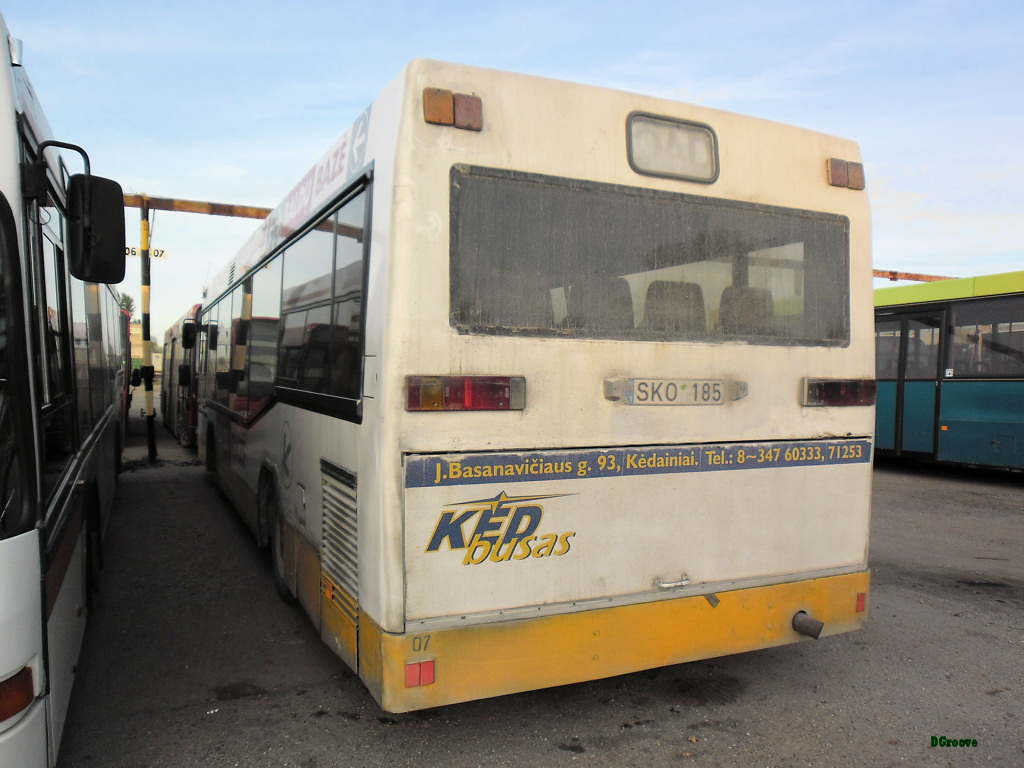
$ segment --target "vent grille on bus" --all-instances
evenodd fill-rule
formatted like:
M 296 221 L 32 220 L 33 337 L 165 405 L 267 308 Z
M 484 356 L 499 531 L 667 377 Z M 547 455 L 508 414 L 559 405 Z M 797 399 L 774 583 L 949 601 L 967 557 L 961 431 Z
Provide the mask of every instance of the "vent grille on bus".
M 322 482 L 322 505 L 323 525 L 322 566 L 325 573 L 351 600 L 334 599 L 348 614 L 354 607 L 350 601 L 358 602 L 358 527 L 356 497 L 356 476 L 346 470 L 321 458 Z

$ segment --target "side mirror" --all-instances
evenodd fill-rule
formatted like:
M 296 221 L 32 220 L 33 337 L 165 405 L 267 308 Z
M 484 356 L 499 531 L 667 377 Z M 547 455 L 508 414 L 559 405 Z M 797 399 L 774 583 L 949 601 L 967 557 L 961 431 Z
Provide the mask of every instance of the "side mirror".
M 125 270 L 124 196 L 120 185 L 115 181 L 91 175 L 77 174 L 70 177 L 68 187 L 69 265 L 72 276 L 87 282 L 114 284 L 123 281 Z
M 132 387 L 137 387 L 142 385 L 142 375 L 141 368 L 136 368 L 131 372 L 130 383 Z
M 182 326 L 181 344 L 184 349 L 190 349 L 194 348 L 197 335 L 197 329 L 195 323 L 190 321 L 185 321 Z
M 191 386 L 191 370 L 189 364 L 180 364 L 178 371 L 178 386 L 188 388 Z

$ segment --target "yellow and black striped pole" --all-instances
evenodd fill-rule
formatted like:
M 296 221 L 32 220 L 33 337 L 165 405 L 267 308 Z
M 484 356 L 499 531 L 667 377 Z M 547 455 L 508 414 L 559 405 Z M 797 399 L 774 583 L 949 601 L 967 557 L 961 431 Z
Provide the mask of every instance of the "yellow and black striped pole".
M 153 384 L 155 376 L 152 355 L 152 344 L 150 330 L 150 231 L 148 198 L 143 197 L 140 207 L 141 229 L 141 283 L 143 363 L 141 371 L 144 386 L 148 457 L 151 462 L 157 461 L 155 438 L 155 416 L 153 398 Z

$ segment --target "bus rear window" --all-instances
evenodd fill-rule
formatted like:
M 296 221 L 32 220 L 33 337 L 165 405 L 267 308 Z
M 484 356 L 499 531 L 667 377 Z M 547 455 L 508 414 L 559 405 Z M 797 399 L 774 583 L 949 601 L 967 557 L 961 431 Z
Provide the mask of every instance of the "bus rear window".
M 841 216 L 499 170 L 457 165 L 451 171 L 451 325 L 463 333 L 668 341 L 743 341 L 761 344 L 835 346 L 849 343 L 849 220 Z

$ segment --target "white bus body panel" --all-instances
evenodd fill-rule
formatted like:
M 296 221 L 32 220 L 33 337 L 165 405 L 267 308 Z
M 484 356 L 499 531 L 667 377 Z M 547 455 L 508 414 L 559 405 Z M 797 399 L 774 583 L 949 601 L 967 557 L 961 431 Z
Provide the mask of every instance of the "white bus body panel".
M 75 677 L 75 672 L 87 622 L 85 599 L 85 536 L 81 535 L 77 544 L 47 626 L 49 654 L 50 694 L 47 699 L 50 719 L 51 753 L 55 757 L 58 753 Z
M 0 584 L 5 585 L 0 597 L 0 635 L 3 639 L 0 649 L 0 679 L 5 679 L 20 671 L 26 666 L 31 666 L 37 696 L 42 695 L 45 685 L 45 673 L 43 668 L 40 629 L 42 625 L 42 603 L 39 568 L 40 548 L 38 532 L 34 530 L 19 536 L 0 541 Z M 27 713 L 0 724 L 0 733 L 15 726 Z M 0 747 L 0 754 L 5 754 Z
M 420 460 L 434 476 L 423 478 L 430 487 L 408 487 L 406 501 L 407 619 L 411 621 L 625 597 L 719 591 L 738 582 L 767 583 L 783 577 L 863 569 L 869 521 L 869 500 L 858 491 L 870 480 L 869 441 L 825 443 L 825 451 L 860 453 L 859 463 L 758 468 L 758 451 L 774 451 L 773 444 L 748 445 L 740 455 L 734 445 L 711 448 L 671 448 L 513 454 L 481 454 Z M 551 478 L 542 482 L 443 483 L 454 462 L 458 472 L 472 466 L 487 471 L 551 470 Z M 675 469 L 636 466 L 674 459 L 694 462 Z M 634 476 L 599 471 L 599 458 Z M 809 442 L 787 450 L 811 452 L 824 446 Z M 482 534 L 474 545 L 474 530 Z
M 11 729 L 0 733 L 0 755 L 4 756 L 6 766 L 21 768 L 45 768 L 49 766 L 47 752 L 41 745 L 47 744 L 46 721 L 46 701 L 39 699 Z

